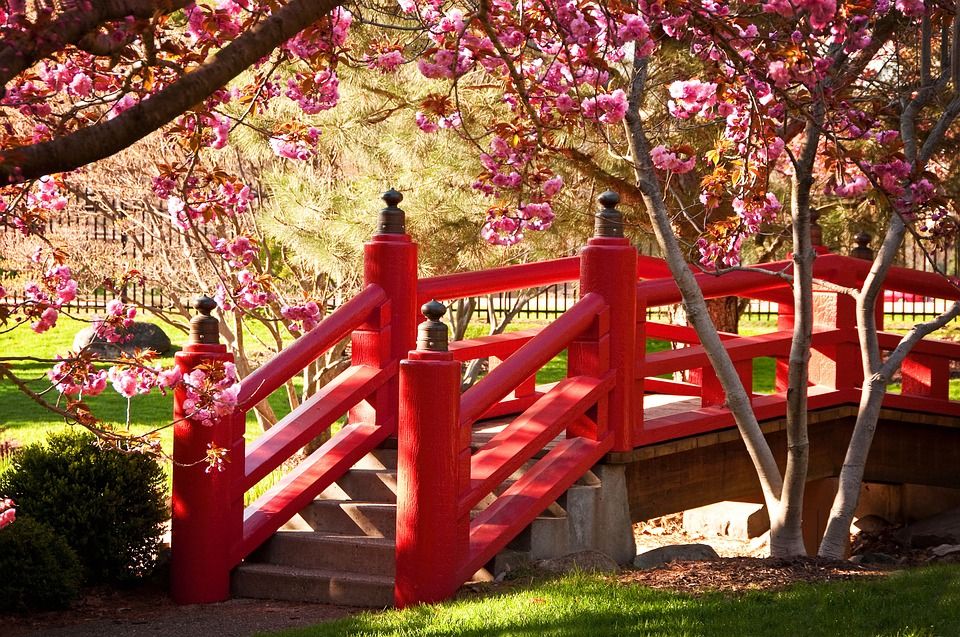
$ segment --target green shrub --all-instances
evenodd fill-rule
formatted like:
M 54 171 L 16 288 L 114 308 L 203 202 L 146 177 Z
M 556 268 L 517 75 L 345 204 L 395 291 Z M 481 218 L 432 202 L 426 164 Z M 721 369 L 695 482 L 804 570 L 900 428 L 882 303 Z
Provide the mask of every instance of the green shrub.
M 21 514 L 15 522 L 0 530 L 0 611 L 42 610 L 66 607 L 78 595 L 81 578 L 81 567 L 76 555 L 63 538 L 49 526 Z
M 159 464 L 147 457 L 99 447 L 91 433 L 68 431 L 48 436 L 46 446 L 38 444 L 27 446 L 14 456 L 11 468 L 0 477 L 0 493 L 17 501 L 18 514 L 25 514 L 49 525 L 66 540 L 80 558 L 88 583 L 124 583 L 149 574 L 155 564 L 163 523 L 167 516 L 164 500 L 165 476 Z

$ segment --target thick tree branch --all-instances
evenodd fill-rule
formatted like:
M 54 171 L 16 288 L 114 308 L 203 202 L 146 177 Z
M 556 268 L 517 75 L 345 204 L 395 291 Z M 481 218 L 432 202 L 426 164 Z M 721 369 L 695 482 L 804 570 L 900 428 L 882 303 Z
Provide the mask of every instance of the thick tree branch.
M 174 83 L 110 120 L 105 120 L 73 133 L 50 141 L 0 152 L 0 180 L 9 183 L 21 183 L 44 175 L 72 170 L 115 154 L 160 128 L 205 99 L 278 46 L 343 3 L 343 0 L 293 0 L 254 28 L 238 37 L 196 70 L 185 75 Z

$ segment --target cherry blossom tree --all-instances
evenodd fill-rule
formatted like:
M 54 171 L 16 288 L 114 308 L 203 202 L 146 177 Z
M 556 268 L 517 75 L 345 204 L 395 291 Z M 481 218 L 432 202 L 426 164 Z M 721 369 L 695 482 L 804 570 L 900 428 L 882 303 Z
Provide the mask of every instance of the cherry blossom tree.
M 821 555 L 842 554 L 885 384 L 916 340 L 960 314 L 957 303 L 935 321 L 917 327 L 885 361 L 880 356 L 872 310 L 897 248 L 908 231 L 935 247 L 956 239 L 958 218 L 941 194 L 948 159 L 942 156 L 960 109 L 960 26 L 954 7 L 916 0 L 699 0 L 695 2 L 551 0 L 457 3 L 429 0 L 347 4 L 338 0 L 219 0 L 215 3 L 141 0 L 5 0 L 0 17 L 0 78 L 5 125 L 0 134 L 0 203 L 5 224 L 36 234 L 62 207 L 67 182 L 81 178 L 84 167 L 120 152 L 159 130 L 178 146 L 157 165 L 152 187 L 176 227 L 187 233 L 245 213 L 254 195 L 245 177 L 223 169 L 223 157 L 240 127 L 254 129 L 276 156 L 294 162 L 313 158 L 323 130 L 298 121 L 253 123 L 274 102 L 288 100 L 308 116 L 336 108 L 343 66 L 389 75 L 411 62 L 438 89 L 421 100 L 414 120 L 424 135 L 458 135 L 473 146 L 476 158 L 474 189 L 490 198 L 480 236 L 505 247 L 552 226 L 566 171 L 622 192 L 626 205 L 643 207 L 684 300 L 685 310 L 713 363 L 758 474 L 771 520 L 771 552 L 776 555 L 803 554 L 800 515 L 807 462 L 806 399 L 814 285 L 831 286 L 812 276 L 811 202 L 873 196 L 889 216 L 888 231 L 863 288 L 839 291 L 857 298 L 867 386 Z M 792 235 L 793 268 L 771 273 L 793 282 L 795 325 L 789 362 L 788 461 L 781 474 L 685 258 L 694 250 L 696 266 L 719 273 L 740 267 L 745 240 L 780 224 Z M 60 307 L 76 293 L 67 261 L 55 251 L 36 256 L 38 278 L 9 319 L 42 332 L 55 322 Z M 229 407 L 232 369 L 209 370 L 202 379 L 176 379 L 135 360 L 106 375 L 122 392 L 186 381 L 204 389 L 196 408 L 214 410 L 216 399 Z M 267 284 L 251 272 L 238 274 L 233 302 L 258 307 L 269 302 Z M 97 370 L 71 366 L 70 385 L 88 392 L 106 385 Z M 249 251 L 239 236 L 216 246 L 223 259 L 243 259 Z M 699 240 L 689 249 L 678 242 L 675 229 L 692 221 Z M 121 324 L 131 317 L 122 304 L 113 307 L 103 325 Z M 466 109 L 466 94 L 496 96 L 480 109 Z M 301 324 L 309 307 L 285 317 Z

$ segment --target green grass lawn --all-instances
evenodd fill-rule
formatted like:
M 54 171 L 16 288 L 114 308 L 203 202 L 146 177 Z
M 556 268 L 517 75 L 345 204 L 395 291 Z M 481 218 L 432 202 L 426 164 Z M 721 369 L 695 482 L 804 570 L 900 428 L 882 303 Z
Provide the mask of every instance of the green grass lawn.
M 713 592 L 696 596 L 652 589 L 597 576 L 578 574 L 509 590 L 505 593 L 468 597 L 443 604 L 364 614 L 315 626 L 273 634 L 285 637 L 351 637 L 444 635 L 467 637 L 573 636 L 744 637 L 948 637 L 960 635 L 960 566 L 950 565 L 897 572 L 882 578 L 851 581 L 796 585 L 781 591 L 756 591 L 736 594 Z

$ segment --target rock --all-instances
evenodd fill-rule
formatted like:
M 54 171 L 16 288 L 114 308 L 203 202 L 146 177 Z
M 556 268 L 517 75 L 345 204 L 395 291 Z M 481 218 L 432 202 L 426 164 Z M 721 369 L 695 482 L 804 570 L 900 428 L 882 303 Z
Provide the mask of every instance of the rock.
M 899 541 L 914 548 L 929 548 L 943 544 L 953 544 L 960 543 L 960 508 L 956 508 L 949 511 L 913 523 L 899 530 L 896 536 Z
M 884 553 L 865 553 L 851 557 L 849 561 L 855 564 L 862 565 L 885 565 L 896 564 L 897 562 L 896 558 Z
M 551 573 L 565 573 L 578 570 L 586 572 L 607 573 L 615 573 L 619 571 L 619 566 L 613 558 L 599 551 L 591 550 L 585 550 L 560 557 L 538 561 L 534 565 L 539 569 Z
M 640 569 L 651 569 L 675 561 L 698 561 L 719 559 L 719 556 L 713 548 L 705 544 L 687 544 L 683 545 L 672 545 L 660 547 L 640 554 L 634 559 L 633 565 Z
M 764 505 L 744 502 L 726 501 L 684 511 L 683 516 L 683 529 L 689 535 L 698 536 L 727 536 L 745 540 L 759 537 L 769 530 L 769 519 Z
M 960 553 L 960 545 L 956 544 L 941 544 L 930 549 L 930 553 L 937 557 L 942 557 L 956 553 Z
M 857 519 L 854 521 L 853 526 L 861 532 L 871 533 L 872 534 L 878 533 L 889 527 L 890 523 L 885 519 L 877 515 L 870 514 Z
M 107 358 L 117 356 L 120 352 L 131 353 L 136 349 L 144 350 L 150 349 L 160 354 L 167 353 L 171 348 L 171 341 L 161 328 L 151 323 L 135 322 L 132 326 L 121 333 L 130 338 L 120 343 L 110 343 L 101 338 L 95 336 L 95 328 L 91 326 L 79 331 L 73 340 L 73 350 L 78 351 L 86 347 L 88 351 Z

